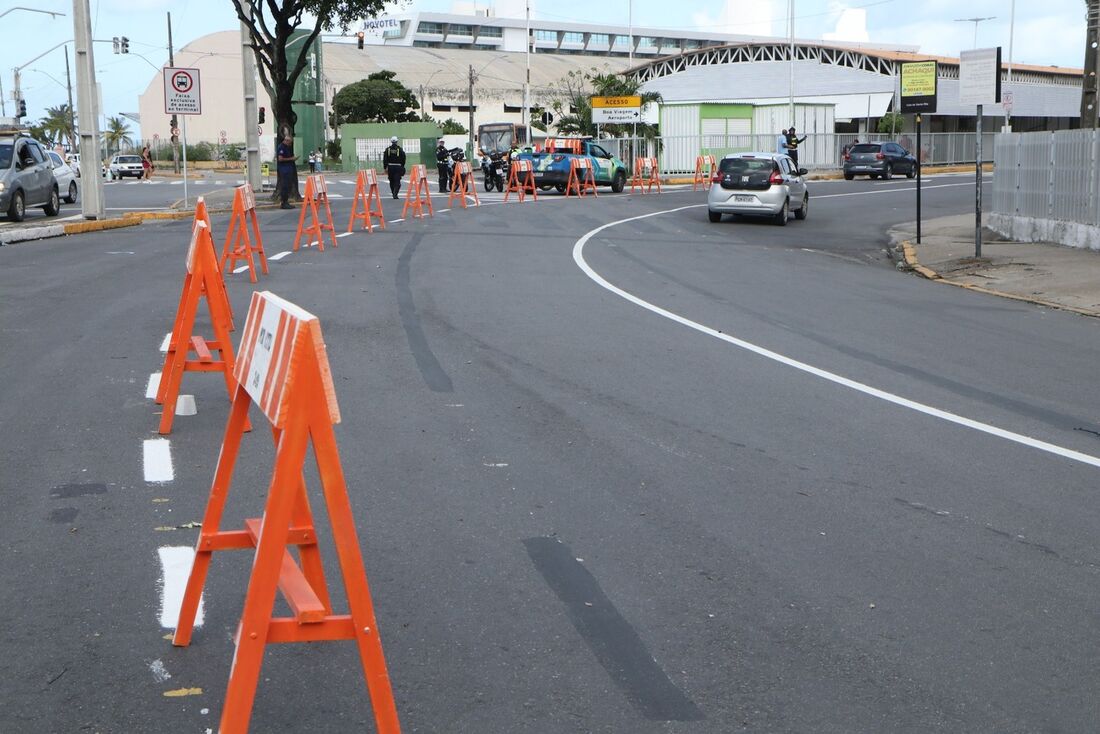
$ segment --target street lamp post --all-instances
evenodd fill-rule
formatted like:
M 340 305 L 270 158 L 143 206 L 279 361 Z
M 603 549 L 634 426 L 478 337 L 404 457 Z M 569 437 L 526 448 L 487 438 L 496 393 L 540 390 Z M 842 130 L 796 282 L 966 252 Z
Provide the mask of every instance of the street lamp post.
M 970 22 L 974 23 L 974 38 L 972 48 L 977 48 L 977 42 L 978 26 L 980 22 L 996 19 L 996 16 L 991 16 L 987 17 L 979 17 L 955 19 L 955 22 Z

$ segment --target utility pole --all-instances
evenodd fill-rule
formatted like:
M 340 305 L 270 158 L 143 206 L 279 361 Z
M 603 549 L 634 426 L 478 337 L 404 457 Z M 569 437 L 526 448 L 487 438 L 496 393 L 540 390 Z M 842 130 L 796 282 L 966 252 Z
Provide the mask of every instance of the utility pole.
M 72 88 L 68 50 L 66 45 L 64 49 L 66 69 L 66 80 L 68 100 L 69 121 L 70 129 L 69 139 L 70 151 L 76 151 L 76 127 L 75 112 L 73 104 Z
M 1088 0 L 1087 7 L 1087 23 L 1084 70 L 1085 74 L 1083 82 L 1080 115 L 1080 127 L 1091 129 L 1098 127 L 1098 73 L 1100 73 L 1100 56 L 1097 46 L 1100 41 L 1100 0 Z
M 476 79 L 472 63 L 469 68 L 468 104 L 469 120 L 469 133 L 470 155 L 471 161 L 476 154 L 475 141 L 474 116 L 474 84 Z
M 524 142 L 528 145 L 532 143 L 531 125 L 530 94 L 530 86 L 531 68 L 530 53 L 532 43 L 530 21 L 530 0 L 526 0 L 526 76 L 523 91 L 523 124 L 526 131 L 527 138 Z
M 1011 90 L 1006 88 L 1012 84 L 1013 62 L 1014 22 L 1015 14 L 1015 8 L 1016 0 L 1011 0 L 1010 21 L 1010 30 L 1008 52 L 1008 59 L 1006 87 L 1002 94 L 1006 91 L 1012 94 Z M 1004 106 L 1004 121 L 1002 132 L 1011 132 L 1011 104 Z
M 95 69 L 89 8 L 89 0 L 73 0 L 74 12 L 74 44 L 78 89 L 79 115 L 79 131 L 81 162 L 80 166 L 83 185 L 81 200 L 82 214 L 86 219 L 103 219 L 105 215 L 103 196 L 103 183 L 100 168 L 100 138 L 98 126 L 98 101 L 96 93 Z
M 789 116 L 790 124 L 794 126 L 794 87 L 795 73 L 794 69 L 795 57 L 794 30 L 794 0 L 788 0 L 788 21 L 790 61 L 789 68 Z
M 179 144 L 178 137 L 175 133 L 177 119 L 177 115 L 172 115 L 170 121 L 170 140 L 172 149 L 173 163 L 173 171 L 176 175 L 180 173 L 179 157 Z M 172 33 L 171 15 L 168 11 L 167 16 L 168 50 L 169 58 L 169 67 L 174 67 L 174 55 Z
M 243 20 L 240 24 L 240 33 L 245 126 L 246 156 L 246 172 L 248 183 L 255 192 L 262 192 L 261 165 L 259 147 L 258 108 L 255 61 L 254 52 L 251 46 L 251 38 L 248 25 Z M 250 3 L 241 3 L 242 12 L 250 21 L 252 11 Z M 324 123 L 327 129 L 327 119 Z

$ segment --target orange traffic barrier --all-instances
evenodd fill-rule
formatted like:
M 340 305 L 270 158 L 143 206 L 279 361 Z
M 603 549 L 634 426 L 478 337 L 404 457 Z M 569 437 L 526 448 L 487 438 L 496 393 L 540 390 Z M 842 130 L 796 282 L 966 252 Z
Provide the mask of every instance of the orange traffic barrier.
M 199 196 L 196 203 L 196 207 L 193 219 L 193 227 L 195 222 L 202 221 L 207 227 L 212 239 L 214 237 L 209 214 L 205 202 L 204 197 Z M 229 331 L 235 331 L 234 318 L 231 303 L 229 299 L 224 278 L 224 273 L 219 267 L 218 280 L 224 301 L 229 310 Z
M 292 250 L 296 252 L 303 234 L 307 236 L 307 247 L 317 243 L 320 251 L 324 252 L 323 232 L 327 230 L 331 234 L 333 247 L 337 247 L 335 233 L 327 191 L 327 186 L 323 175 L 318 174 L 308 176 L 297 230 Z M 322 221 L 319 215 L 319 207 L 323 203 L 326 220 Z M 311 224 L 305 227 L 307 211 L 310 215 Z
M 405 203 L 402 210 L 402 218 L 406 217 L 410 209 L 415 217 L 424 217 L 423 211 L 426 207 L 429 216 L 434 216 L 430 195 L 430 184 L 427 177 L 426 165 L 422 164 L 413 164 L 411 172 L 409 186 L 407 190 Z
M 461 203 L 462 208 L 467 208 L 467 197 L 473 196 L 476 207 L 480 205 L 473 178 L 472 170 L 469 161 L 460 161 L 455 165 L 448 200 L 448 207 L 452 206 L 454 200 L 458 199 Z
M 520 203 L 524 201 L 525 194 L 530 193 L 535 200 L 537 200 L 537 188 L 535 184 L 532 161 L 527 159 L 519 159 L 511 161 L 509 179 L 503 201 L 507 201 L 510 193 L 518 191 Z
M 651 193 L 653 186 L 656 185 L 658 193 L 662 193 L 658 168 L 657 157 L 640 157 L 635 159 L 634 171 L 631 183 L 631 194 L 636 188 L 646 194 Z
M 186 273 L 156 396 L 156 403 L 163 405 L 159 429 L 159 434 L 167 434 L 171 431 L 183 375 L 186 371 L 223 372 L 228 393 L 232 398 L 234 357 L 230 339 L 231 315 L 228 299 L 218 268 L 218 260 L 208 224 L 202 220 L 197 211 L 186 259 Z M 213 339 L 208 339 L 194 333 L 200 299 L 206 301 L 213 331 Z M 214 359 L 213 352 L 218 352 L 218 358 Z M 193 360 L 190 355 L 193 351 L 196 356 Z
M 584 197 L 586 191 L 591 191 L 594 196 L 598 196 L 595 180 L 594 171 L 591 159 L 580 157 L 570 159 L 570 172 L 566 187 L 565 194 L 568 198 L 574 191 L 578 197 Z M 578 171 L 583 172 L 578 175 Z
M 701 155 L 697 157 L 696 168 L 693 183 L 693 191 L 697 190 L 701 184 L 706 188 L 714 174 L 716 169 L 716 161 L 714 155 Z
M 368 169 L 357 172 L 356 187 L 347 232 L 352 232 L 355 223 L 360 220 L 368 232 L 373 232 L 373 219 L 377 217 L 380 228 L 385 229 L 385 221 L 378 181 L 377 172 L 373 169 Z M 361 213 L 356 212 L 361 208 Z
M 220 734 L 243 734 L 248 728 L 266 645 L 277 643 L 353 640 L 357 646 L 379 734 L 398 734 L 400 727 L 333 427 L 341 419 L 318 318 L 267 291 L 253 294 L 233 378 L 233 401 L 172 644 L 187 647 L 214 551 L 255 549 L 219 727 Z M 272 425 L 276 448 L 263 517 L 246 520 L 240 529 L 220 530 L 249 409 L 255 402 Z M 348 614 L 333 613 L 303 471 L 311 443 L 349 608 Z M 276 590 L 281 591 L 292 615 L 273 617 Z M 300 565 L 287 546 L 298 546 Z
M 249 183 L 236 187 L 230 224 L 220 260 L 221 273 L 231 272 L 239 260 L 247 261 L 251 283 L 257 282 L 255 263 L 253 253 L 258 253 L 262 272 L 266 276 L 269 271 L 257 218 L 254 192 Z M 249 234 L 249 223 L 252 230 L 253 242 Z

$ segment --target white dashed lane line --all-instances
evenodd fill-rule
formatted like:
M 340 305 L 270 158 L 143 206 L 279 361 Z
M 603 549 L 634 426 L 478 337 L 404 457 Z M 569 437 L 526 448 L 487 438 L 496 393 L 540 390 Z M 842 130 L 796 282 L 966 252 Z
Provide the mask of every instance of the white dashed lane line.
M 161 438 L 147 439 L 143 442 L 143 458 L 144 478 L 146 482 L 155 483 L 171 482 L 174 478 L 174 473 L 169 440 Z
M 195 553 L 193 547 L 166 546 L 158 548 L 161 571 L 160 585 L 161 595 L 159 622 L 162 628 L 175 629 L 177 625 L 186 585 L 191 569 Z M 204 616 L 204 599 L 201 595 L 194 623 L 195 627 L 202 627 Z

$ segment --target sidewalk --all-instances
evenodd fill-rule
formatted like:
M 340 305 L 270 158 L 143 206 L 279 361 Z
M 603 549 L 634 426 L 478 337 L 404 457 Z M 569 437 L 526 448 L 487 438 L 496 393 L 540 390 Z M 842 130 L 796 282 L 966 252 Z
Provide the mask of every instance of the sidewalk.
M 922 224 L 922 244 L 916 244 L 915 222 L 907 223 L 891 230 L 891 252 L 900 267 L 911 269 L 925 277 L 961 287 L 1088 315 L 1100 317 L 1100 252 L 1077 249 L 1051 243 L 1020 243 L 1002 240 L 999 235 L 983 227 L 982 259 L 974 259 L 974 214 L 966 214 L 927 220 Z

